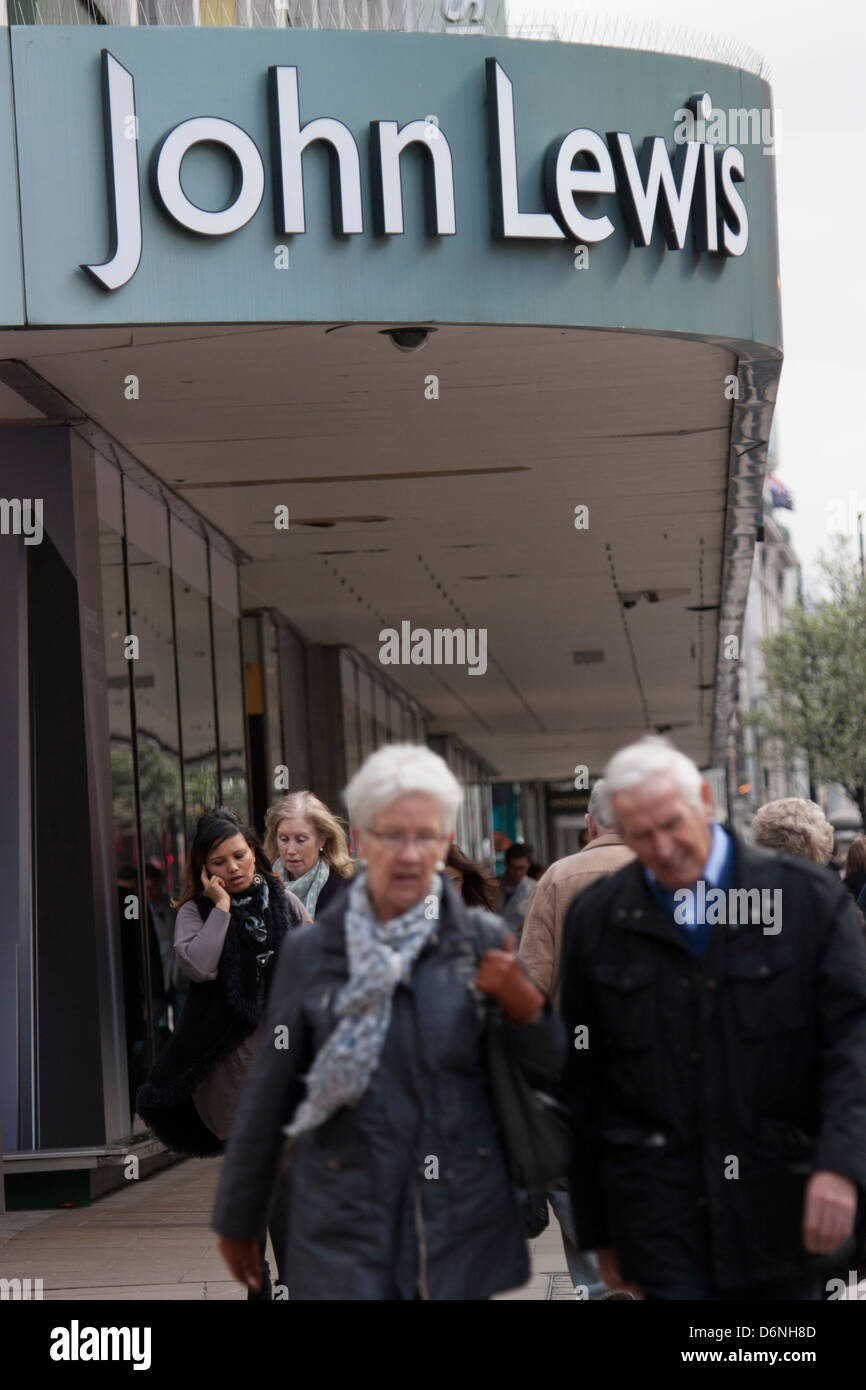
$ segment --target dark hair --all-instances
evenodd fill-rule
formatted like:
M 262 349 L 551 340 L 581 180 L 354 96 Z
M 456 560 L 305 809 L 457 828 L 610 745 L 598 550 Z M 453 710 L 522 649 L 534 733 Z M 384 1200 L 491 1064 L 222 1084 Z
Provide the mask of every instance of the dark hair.
M 494 912 L 496 899 L 496 888 L 481 865 L 471 861 L 457 845 L 452 843 L 449 848 L 445 864 L 461 873 L 463 879 L 461 891 L 464 902 L 469 906 L 480 906 Z
M 845 865 L 845 874 L 849 875 L 853 873 L 866 871 L 866 837 L 860 835 L 853 840 L 848 850 Z
M 242 824 L 237 815 L 229 809 L 223 807 L 205 812 L 198 822 L 186 865 L 182 894 L 172 905 L 178 908 L 188 901 L 201 895 L 203 891 L 201 875 L 207 859 L 220 844 L 238 834 L 242 835 L 254 853 L 256 871 L 271 878 L 270 867 L 265 858 L 259 838 L 253 827 Z
M 508 863 L 516 859 L 526 859 L 532 862 L 532 854 L 530 846 L 522 842 L 513 842 L 505 851 L 505 862 Z
M 163 881 L 163 871 L 159 866 L 153 863 L 147 863 L 145 866 L 145 878 L 149 880 Z

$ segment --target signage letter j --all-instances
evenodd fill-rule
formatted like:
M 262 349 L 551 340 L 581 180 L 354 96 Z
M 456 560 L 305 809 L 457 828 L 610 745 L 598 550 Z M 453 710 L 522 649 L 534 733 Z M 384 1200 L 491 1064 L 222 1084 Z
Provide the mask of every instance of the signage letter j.
M 80 265 L 82 269 L 105 289 L 112 291 L 127 283 L 138 268 L 142 247 L 142 232 L 138 156 L 138 146 L 133 77 L 107 50 L 102 50 L 102 83 L 107 187 L 109 192 L 110 248 L 109 260 L 97 265 Z

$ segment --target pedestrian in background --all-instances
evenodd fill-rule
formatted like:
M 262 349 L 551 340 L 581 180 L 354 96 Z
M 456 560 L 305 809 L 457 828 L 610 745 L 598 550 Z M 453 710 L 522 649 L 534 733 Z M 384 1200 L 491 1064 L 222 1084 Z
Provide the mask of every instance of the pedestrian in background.
M 585 848 L 554 863 L 542 876 L 532 896 L 525 919 L 520 944 L 520 955 L 532 979 L 559 1004 L 561 991 L 562 932 L 567 911 L 575 896 L 600 878 L 614 872 L 634 858 L 633 852 L 624 846 L 618 833 L 610 823 L 611 812 L 605 801 L 603 780 L 598 779 L 592 787 L 587 813 L 588 842 Z
M 568 1048 L 564 1087 L 572 1109 L 575 1140 L 571 1192 L 579 1243 L 597 1251 L 604 1281 L 656 1299 L 821 1299 L 827 1272 L 851 1249 L 858 1200 L 866 1190 L 866 947 L 856 909 L 844 887 L 817 864 L 749 847 L 714 821 L 711 790 L 693 762 L 661 739 L 647 738 L 616 753 L 604 771 L 607 796 L 621 837 L 638 859 L 579 895 L 568 912 L 562 1007 L 573 1046 Z M 713 889 L 713 914 L 698 907 Z
M 527 910 L 536 886 L 536 881 L 528 875 L 532 858 L 530 847 L 522 842 L 514 842 L 505 849 L 505 869 L 499 881 L 496 910 L 509 928 L 519 938 Z
M 849 847 L 845 862 L 843 883 L 857 901 L 866 886 L 866 836 L 860 835 L 855 838 Z
M 137 1110 L 160 1140 L 175 1151 L 197 1157 L 221 1153 L 229 1136 L 245 1076 L 262 1039 L 262 1018 L 275 970 L 276 957 L 288 932 L 309 919 L 301 903 L 271 874 L 254 830 L 242 826 L 234 812 L 221 808 L 200 818 L 190 852 L 175 928 L 175 949 L 190 983 L 187 1002 L 175 1030 L 138 1093 Z M 273 1241 L 279 1267 L 285 1215 L 281 1210 L 273 1220 Z M 261 1298 L 270 1298 L 269 1274 L 258 1291 Z
M 301 790 L 283 798 L 268 810 L 266 817 L 265 853 L 275 874 L 289 891 L 302 902 L 312 921 L 344 892 L 354 872 L 343 827 L 324 803 L 309 790 Z
M 495 906 L 497 888 L 482 866 L 470 860 L 456 844 L 449 845 L 445 863 L 445 872 L 462 897 L 465 904 L 484 908 L 492 912 Z
M 520 942 L 520 956 L 534 982 L 559 1005 L 561 992 L 562 935 L 566 914 L 574 898 L 592 884 L 633 860 L 634 853 L 624 846 L 611 821 L 611 813 L 605 799 L 603 781 L 598 778 L 591 791 L 586 817 L 589 840 L 584 849 L 553 864 L 542 876 L 530 902 Z M 547 1197 L 559 1223 L 569 1272 L 574 1286 L 586 1288 L 589 1299 L 603 1297 L 605 1290 L 593 1256 L 578 1249 L 567 1183 L 565 1179 L 547 1192 Z
M 366 867 L 313 926 L 291 934 L 281 955 L 265 1030 L 289 1029 L 290 1049 L 261 1048 L 253 1062 L 223 1166 L 213 1219 L 224 1257 L 234 1277 L 255 1289 L 260 1279 L 260 1243 L 285 1133 L 295 1138 L 286 1278 L 292 1300 L 483 1299 L 524 1282 L 530 1273 L 526 1242 L 491 1102 L 480 1002 L 485 995 L 501 1007 L 504 1043 L 517 1062 L 542 1079 L 558 1076 L 562 1061 L 560 1021 L 508 947 L 505 927 L 481 909 L 467 909 L 442 870 L 463 791 L 442 759 L 425 747 L 391 744 L 370 755 L 345 789 L 354 838 Z
M 752 844 L 779 853 L 787 853 L 804 858 L 825 867 L 830 867 L 834 843 L 833 827 L 817 804 L 804 798 L 793 797 L 780 799 L 764 804 L 755 814 L 750 829 Z M 838 875 L 834 867 L 831 871 L 838 880 Z

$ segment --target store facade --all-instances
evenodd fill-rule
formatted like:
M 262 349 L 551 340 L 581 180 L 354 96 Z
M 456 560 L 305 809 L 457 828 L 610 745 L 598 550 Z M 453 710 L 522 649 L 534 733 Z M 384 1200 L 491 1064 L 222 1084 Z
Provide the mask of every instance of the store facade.
M 599 768 L 615 742 L 647 728 L 687 729 L 683 744 L 704 764 L 722 760 L 732 688 L 722 639 L 741 624 L 781 354 L 773 162 L 758 145 L 676 139 L 677 110 L 767 107 L 770 91 L 756 75 L 702 59 L 485 37 L 483 45 L 437 35 L 120 28 L 10 29 L 0 82 L 0 400 L 4 532 L 0 552 L 12 616 L 4 635 L 2 740 L 15 775 L 2 840 L 11 907 L 0 931 L 3 1143 L 9 1175 L 122 1153 L 132 1130 L 123 953 L 129 932 L 148 971 L 147 866 L 177 892 L 197 815 L 218 801 L 257 821 L 279 790 L 309 785 L 337 810 L 344 783 L 374 746 L 406 738 L 438 748 L 467 789 L 457 837 L 468 852 L 492 862 L 492 781 L 523 786 L 523 815 L 542 845 L 548 836 L 544 787 Z M 160 1041 L 151 1017 L 135 1054 L 143 1066 Z M 38 498 L 41 536 L 25 534 Z

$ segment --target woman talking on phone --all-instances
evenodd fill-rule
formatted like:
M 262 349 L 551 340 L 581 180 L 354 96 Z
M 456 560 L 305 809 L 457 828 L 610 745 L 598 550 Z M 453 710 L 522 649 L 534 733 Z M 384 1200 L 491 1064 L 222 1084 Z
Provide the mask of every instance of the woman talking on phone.
M 221 808 L 201 816 L 191 848 L 175 926 L 174 950 L 190 983 L 188 999 L 176 1029 L 137 1094 L 136 1109 L 159 1139 L 173 1150 L 196 1157 L 220 1154 L 228 1138 L 246 1072 L 261 1040 L 261 1024 L 279 949 L 289 930 L 310 920 L 302 905 L 270 871 L 254 831 L 241 825 L 235 813 Z M 274 1215 L 277 1259 L 284 1223 Z M 267 1280 L 259 1296 L 270 1298 Z

